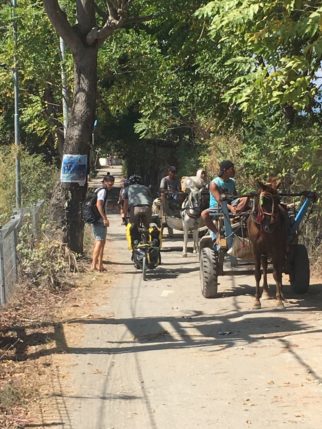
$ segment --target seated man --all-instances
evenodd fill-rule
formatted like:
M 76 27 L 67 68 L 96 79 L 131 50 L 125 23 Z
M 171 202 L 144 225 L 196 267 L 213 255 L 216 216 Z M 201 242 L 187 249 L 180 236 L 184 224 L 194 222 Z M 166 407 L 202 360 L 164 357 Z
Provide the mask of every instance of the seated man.
M 168 175 L 162 178 L 160 185 L 161 203 L 164 206 L 167 199 L 167 201 L 170 209 L 176 209 L 180 206 L 178 193 L 180 192 L 180 182 L 176 175 L 176 167 L 170 166 L 168 169 Z
M 211 181 L 209 186 L 210 196 L 210 200 L 209 209 L 204 210 L 201 214 L 201 216 L 209 230 L 213 233 L 212 236 L 214 240 L 216 237 L 217 229 L 213 222 L 213 217 L 211 213 L 211 209 L 215 209 L 219 207 L 221 203 L 223 194 L 229 194 L 230 198 L 229 197 L 227 206 L 231 213 L 237 214 L 243 211 L 247 205 L 249 199 L 245 198 L 234 199 L 233 197 L 237 194 L 235 181 L 233 178 L 235 175 L 235 167 L 231 160 L 225 160 L 220 163 L 220 170 L 218 176 Z
M 143 185 L 143 181 L 141 177 L 137 175 L 134 175 L 129 178 L 129 186 L 124 189 L 123 196 L 124 203 L 123 208 L 124 215 L 127 216 L 129 213 L 129 221 L 131 224 L 131 237 L 138 237 L 138 227 L 141 221 L 147 230 L 151 221 L 152 211 L 152 195 L 150 190 L 147 186 Z

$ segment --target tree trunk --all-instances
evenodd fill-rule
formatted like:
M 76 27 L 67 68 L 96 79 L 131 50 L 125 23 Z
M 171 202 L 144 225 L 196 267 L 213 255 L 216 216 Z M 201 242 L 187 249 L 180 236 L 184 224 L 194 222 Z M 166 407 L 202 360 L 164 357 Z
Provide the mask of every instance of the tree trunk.
M 89 161 L 89 153 L 92 133 L 96 110 L 97 69 L 97 44 L 94 46 L 83 46 L 74 56 L 74 87 L 73 104 L 69 113 L 69 117 L 64 148 L 64 154 L 81 155 L 87 155 Z M 78 253 L 83 253 L 83 245 L 84 223 L 81 216 L 81 205 L 84 200 L 87 188 L 87 182 L 84 187 L 74 183 L 70 184 L 66 183 L 64 187 L 66 191 L 66 232 L 65 241 L 70 249 Z

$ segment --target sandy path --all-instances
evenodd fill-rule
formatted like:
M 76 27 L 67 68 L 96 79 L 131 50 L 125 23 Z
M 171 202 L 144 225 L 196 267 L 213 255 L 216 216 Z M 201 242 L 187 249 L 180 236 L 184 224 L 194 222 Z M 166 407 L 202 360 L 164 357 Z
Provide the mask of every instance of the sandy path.
M 299 299 L 286 287 L 287 302 L 285 310 L 276 310 L 274 300 L 262 301 L 262 310 L 253 310 L 254 277 L 241 272 L 237 275 L 227 274 L 221 278 L 219 299 L 206 300 L 200 293 L 198 260 L 191 252 L 185 260 L 181 256 L 182 239 L 165 240 L 161 266 L 149 274 L 148 281 L 143 282 L 139 273 L 131 263 L 119 217 L 113 214 L 106 254 L 109 272 L 87 278 L 92 290 L 91 313 L 64 325 L 64 355 L 53 356 L 53 362 L 51 406 L 47 407 L 36 427 L 87 429 L 174 429 L 215 428 L 224 429 L 249 428 L 258 429 L 295 428 L 308 429 L 320 427 L 322 419 L 322 284 L 313 284 L 308 295 Z M 112 286 L 106 287 L 107 279 L 112 279 Z M 75 329 L 82 334 L 75 337 Z

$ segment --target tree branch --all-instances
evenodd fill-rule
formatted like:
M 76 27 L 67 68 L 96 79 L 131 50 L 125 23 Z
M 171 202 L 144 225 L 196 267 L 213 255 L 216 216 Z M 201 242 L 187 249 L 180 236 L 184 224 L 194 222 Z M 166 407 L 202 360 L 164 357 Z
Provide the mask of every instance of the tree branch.
M 101 29 L 94 27 L 88 34 L 86 40 L 89 45 L 93 44 L 97 41 L 101 44 L 112 34 L 118 29 L 132 26 L 142 22 L 147 21 L 153 19 L 155 15 L 144 16 L 138 17 L 128 17 L 128 7 L 131 1 L 132 0 L 107 0 L 108 17 L 104 25 Z
M 116 20 L 117 18 L 117 6 L 114 1 L 110 0 L 106 0 L 108 12 L 109 17 Z
M 127 27 L 132 26 L 134 26 L 143 22 L 150 21 L 155 18 L 159 16 L 161 16 L 157 14 L 153 14 L 155 15 L 140 16 L 134 17 L 129 17 L 126 21 L 126 25 Z
M 128 12 L 128 7 L 131 0 L 106 0 L 108 15 L 107 19 L 104 25 L 101 29 L 94 27 L 88 34 L 86 38 L 87 43 L 90 45 L 94 44 L 97 40 L 100 44 L 101 43 L 117 30 L 125 26 L 125 24 Z
M 81 40 L 68 21 L 65 12 L 61 9 L 59 5 L 58 0 L 43 0 L 46 13 L 53 26 L 57 32 L 64 40 L 67 45 L 74 54 L 81 48 L 82 44 Z
M 93 0 L 76 0 L 77 20 L 78 26 L 82 34 L 86 34 L 96 25 L 95 12 L 95 1 Z

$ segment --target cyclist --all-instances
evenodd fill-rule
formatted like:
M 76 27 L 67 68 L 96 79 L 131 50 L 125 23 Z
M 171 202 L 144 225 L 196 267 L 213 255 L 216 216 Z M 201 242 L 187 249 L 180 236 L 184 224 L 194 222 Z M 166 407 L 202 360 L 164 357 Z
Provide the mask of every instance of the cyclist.
M 128 180 L 130 185 L 124 189 L 123 196 L 124 203 L 123 210 L 125 216 L 129 215 L 129 221 L 133 227 L 138 227 L 141 220 L 147 230 L 151 221 L 152 211 L 152 202 L 153 200 L 150 188 L 144 185 L 141 176 L 135 175 L 131 175 Z
M 119 208 L 122 221 L 121 225 L 126 225 L 127 220 L 126 219 L 126 214 L 124 211 L 124 200 L 123 195 L 127 186 L 129 185 L 129 183 L 127 179 L 122 179 L 121 182 L 121 186 L 119 194 L 118 203 Z

